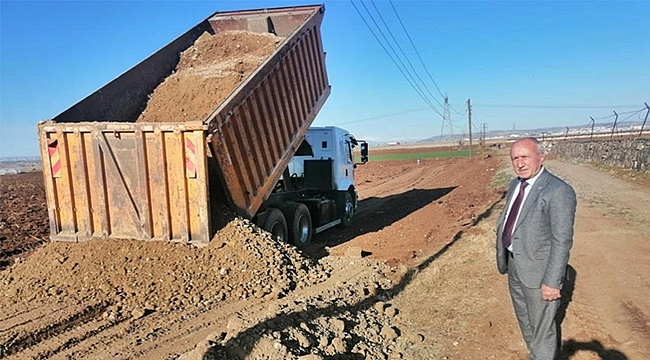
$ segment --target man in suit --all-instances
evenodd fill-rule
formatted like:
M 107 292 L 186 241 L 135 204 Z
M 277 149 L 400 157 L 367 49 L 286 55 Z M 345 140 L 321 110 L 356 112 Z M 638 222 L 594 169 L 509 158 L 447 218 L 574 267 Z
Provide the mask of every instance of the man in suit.
M 560 304 L 560 293 L 564 280 L 569 257 L 569 252 L 573 242 L 573 230 L 576 206 L 576 196 L 572 187 L 545 169 L 543 165 L 545 157 L 544 149 L 537 139 L 528 137 L 517 140 L 510 149 L 510 157 L 515 173 L 519 176 L 509 184 L 506 207 L 498 219 L 496 249 L 498 272 L 508 275 L 508 286 L 517 319 L 530 354 L 530 359 L 539 360 L 551 360 L 556 356 L 558 344 L 556 324 L 554 319 Z

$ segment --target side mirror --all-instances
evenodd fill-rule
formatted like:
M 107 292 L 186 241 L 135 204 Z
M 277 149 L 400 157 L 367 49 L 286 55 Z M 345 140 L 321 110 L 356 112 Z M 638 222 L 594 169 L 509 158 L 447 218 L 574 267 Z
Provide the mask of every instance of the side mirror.
M 367 142 L 363 141 L 360 145 L 361 161 L 364 164 L 368 162 L 368 146 Z

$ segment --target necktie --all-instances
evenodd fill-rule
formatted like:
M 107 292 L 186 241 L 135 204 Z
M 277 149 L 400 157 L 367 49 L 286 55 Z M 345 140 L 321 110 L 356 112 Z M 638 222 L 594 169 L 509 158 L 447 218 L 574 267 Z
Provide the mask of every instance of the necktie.
M 524 193 L 525 189 L 528 184 L 526 181 L 521 181 L 520 187 L 518 195 L 513 204 L 508 215 L 504 229 L 502 235 L 502 240 L 505 250 L 511 245 L 511 241 L 512 233 L 519 210 L 524 197 Z

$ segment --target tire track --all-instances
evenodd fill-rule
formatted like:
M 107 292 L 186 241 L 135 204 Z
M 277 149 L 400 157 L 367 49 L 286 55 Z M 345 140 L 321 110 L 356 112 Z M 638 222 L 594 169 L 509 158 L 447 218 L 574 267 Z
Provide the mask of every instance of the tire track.
M 20 326 L 10 331 L 1 338 L 3 346 L 1 355 L 10 357 L 15 354 L 20 359 L 29 358 L 42 359 L 50 356 L 82 338 L 92 336 L 104 329 L 113 326 L 106 319 L 98 326 L 92 323 L 112 304 L 103 302 L 84 307 L 80 310 L 63 316 L 57 315 L 57 320 L 49 321 L 51 317 L 42 317 L 45 322 L 23 329 L 28 326 Z M 47 342 L 51 339 L 62 344 L 58 346 L 53 346 Z M 49 350 L 39 350 L 40 346 Z M 24 324 L 29 325 L 29 320 Z

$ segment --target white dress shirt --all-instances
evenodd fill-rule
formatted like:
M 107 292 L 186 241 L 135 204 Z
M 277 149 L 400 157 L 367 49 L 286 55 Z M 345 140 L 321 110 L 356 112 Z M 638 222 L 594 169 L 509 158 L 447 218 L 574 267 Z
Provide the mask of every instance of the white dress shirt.
M 524 204 L 535 182 L 542 172 L 546 170 L 542 167 L 538 174 L 531 178 L 524 181 L 529 185 L 524 189 L 524 197 L 520 205 L 519 212 L 515 221 L 515 226 L 513 226 L 513 231 L 516 226 L 518 219 Z M 508 205 L 508 211 L 505 216 L 506 220 L 510 212 L 512 207 L 517 197 L 516 195 L 512 197 Z M 515 189 L 514 194 L 518 194 L 521 186 L 521 181 Z M 513 252 L 513 246 L 514 238 L 513 240 L 508 248 L 509 252 Z M 504 220 L 504 229 L 506 222 Z

